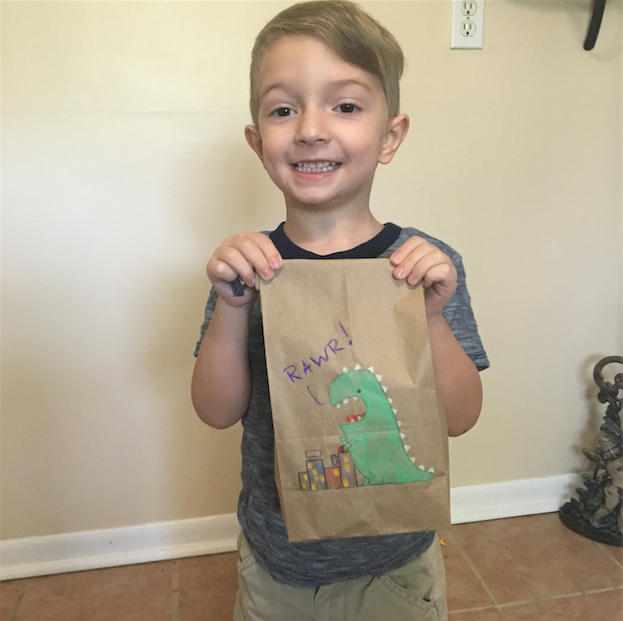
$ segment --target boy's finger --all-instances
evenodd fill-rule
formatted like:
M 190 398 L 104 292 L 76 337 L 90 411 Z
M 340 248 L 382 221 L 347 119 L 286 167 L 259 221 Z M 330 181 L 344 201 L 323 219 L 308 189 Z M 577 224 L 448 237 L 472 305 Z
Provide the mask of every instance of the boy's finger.
M 282 267 L 282 257 L 271 239 L 267 236 L 260 233 L 256 241 L 259 247 L 263 253 L 270 267 L 274 270 L 278 269 Z
M 390 262 L 394 265 L 399 265 L 415 248 L 424 244 L 429 244 L 423 238 L 416 236 L 411 237 L 405 242 L 392 254 L 390 258 Z

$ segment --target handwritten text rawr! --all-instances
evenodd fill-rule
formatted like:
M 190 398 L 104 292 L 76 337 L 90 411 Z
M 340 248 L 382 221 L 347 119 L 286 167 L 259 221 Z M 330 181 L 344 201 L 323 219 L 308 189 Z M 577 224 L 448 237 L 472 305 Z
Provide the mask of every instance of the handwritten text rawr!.
M 345 345 L 344 339 L 340 344 L 337 338 L 332 338 L 326 344 L 317 357 L 311 356 L 300 360 L 300 364 L 293 364 L 286 366 L 283 372 L 287 378 L 293 383 L 304 380 L 315 369 L 321 367 L 323 363 L 327 363 L 330 357 L 336 355 L 346 348 L 340 345 Z M 339 325 L 343 333 L 348 341 L 348 345 L 352 345 L 352 341 L 349 336 L 341 321 L 340 320 Z M 308 388 L 311 397 L 320 405 L 320 401 L 312 395 Z

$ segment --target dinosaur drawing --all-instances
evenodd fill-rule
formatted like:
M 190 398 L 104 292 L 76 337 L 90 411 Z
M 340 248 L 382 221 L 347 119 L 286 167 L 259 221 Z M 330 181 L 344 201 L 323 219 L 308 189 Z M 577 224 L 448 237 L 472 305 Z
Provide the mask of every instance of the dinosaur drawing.
M 348 403 L 350 399 L 361 399 L 365 404 L 365 413 L 349 414 L 345 423 L 340 426 L 345 435 L 339 439 L 344 443 L 345 450 L 351 453 L 357 469 L 363 477 L 363 485 L 374 485 L 388 483 L 400 483 L 421 482 L 429 480 L 433 477 L 433 468 L 426 470 L 415 465 L 415 459 L 407 454 L 408 446 L 403 443 L 404 434 L 400 432 L 400 422 L 396 418 L 396 413 L 385 393 L 386 389 L 380 382 L 380 376 L 376 375 L 372 369 L 362 369 L 358 364 L 352 372 L 346 369 L 333 380 L 328 389 L 330 403 L 339 408 L 342 403 Z

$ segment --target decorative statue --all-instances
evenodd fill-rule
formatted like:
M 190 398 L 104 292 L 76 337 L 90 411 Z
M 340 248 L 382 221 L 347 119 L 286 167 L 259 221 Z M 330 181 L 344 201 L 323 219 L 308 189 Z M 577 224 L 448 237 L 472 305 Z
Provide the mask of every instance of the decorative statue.
M 592 450 L 583 449 L 583 453 L 594 465 L 593 475 L 583 474 L 585 488 L 576 488 L 580 499 L 573 498 L 559 509 L 560 520 L 570 529 L 588 538 L 605 544 L 623 546 L 622 508 L 623 468 L 623 450 L 621 420 L 621 411 L 623 404 L 623 398 L 619 398 L 619 394 L 623 389 L 623 373 L 616 374 L 614 384 L 604 380 L 602 373 L 603 368 L 610 363 L 623 364 L 623 356 L 611 356 L 603 359 L 596 364 L 593 375 L 595 381 L 600 390 L 597 397 L 600 403 L 608 404 L 600 432 L 597 436 Z

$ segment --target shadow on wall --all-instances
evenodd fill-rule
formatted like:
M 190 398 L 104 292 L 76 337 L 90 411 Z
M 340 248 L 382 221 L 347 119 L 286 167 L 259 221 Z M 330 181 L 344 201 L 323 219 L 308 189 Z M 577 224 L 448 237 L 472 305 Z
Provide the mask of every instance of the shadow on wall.
M 241 138 L 217 145 L 205 143 L 203 152 L 194 150 L 188 158 L 182 155 L 173 174 L 170 206 L 172 220 L 181 224 L 181 240 L 186 239 L 190 254 L 199 259 L 187 276 L 180 278 L 176 269 L 167 274 L 159 273 L 154 286 L 147 293 L 146 308 L 150 308 L 148 324 L 140 323 L 143 341 L 154 343 L 143 366 L 147 374 L 146 383 L 157 391 L 159 400 L 170 414 L 167 421 L 171 428 L 167 436 L 170 440 L 168 466 L 174 473 L 164 494 L 166 501 L 177 507 L 175 513 L 184 518 L 234 512 L 240 487 L 240 424 L 222 432 L 209 428 L 195 415 L 190 398 L 190 382 L 194 360 L 193 353 L 204 315 L 204 309 L 210 286 L 205 270 L 205 265 L 216 247 L 228 236 L 240 231 L 240 222 L 248 230 L 272 229 L 284 218 L 283 198 L 268 179 L 260 163 Z M 206 490 L 203 494 L 197 494 L 197 490 Z

